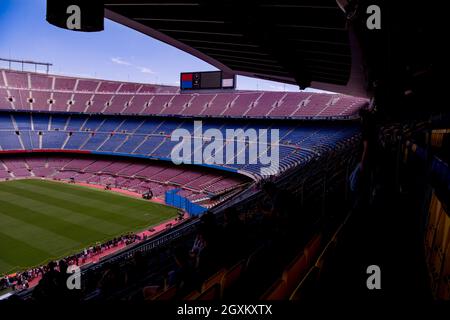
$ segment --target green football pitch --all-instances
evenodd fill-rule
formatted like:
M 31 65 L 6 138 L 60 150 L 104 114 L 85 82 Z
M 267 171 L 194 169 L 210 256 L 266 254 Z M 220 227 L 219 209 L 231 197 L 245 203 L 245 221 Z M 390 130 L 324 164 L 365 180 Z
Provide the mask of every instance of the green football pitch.
M 142 230 L 150 226 L 156 225 L 177 215 L 177 209 L 109 191 L 51 181 L 29 179 L 0 182 L 0 275 L 7 274 L 43 264 L 49 261 L 70 255 L 98 242 L 103 242 L 125 233 Z

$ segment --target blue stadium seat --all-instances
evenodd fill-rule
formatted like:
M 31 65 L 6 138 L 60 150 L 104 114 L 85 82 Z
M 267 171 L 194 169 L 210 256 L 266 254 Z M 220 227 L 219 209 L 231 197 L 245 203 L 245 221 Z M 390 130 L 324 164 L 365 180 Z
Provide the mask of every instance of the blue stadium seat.
M 123 153 L 130 153 L 130 154 L 144 141 L 146 137 L 143 135 L 135 135 L 133 136 L 129 136 L 127 140 L 116 150 L 116 152 Z
M 0 130 L 15 130 L 11 119 L 11 115 L 9 113 L 7 114 L 0 113 Z
M 13 119 L 14 117 L 17 126 L 19 130 L 31 130 L 31 119 L 30 114 L 29 114 L 15 113 L 17 114 L 13 114 Z
M 87 142 L 83 145 L 83 150 L 97 150 L 102 144 L 109 136 L 109 134 L 105 133 L 96 133 L 92 135 L 91 136 Z
M 49 120 L 49 115 L 41 114 L 33 114 L 32 117 L 33 125 L 33 129 L 36 130 L 42 131 L 44 130 L 48 130 Z
M 8 131 L 4 131 L 2 132 L 1 133 L 1 140 L 0 145 L 3 150 L 19 150 L 23 149 L 20 144 L 19 139 L 15 132 Z
M 52 115 L 51 118 L 50 123 L 51 121 L 50 128 L 52 130 L 64 130 L 67 123 L 68 117 L 69 116 L 61 115 Z
M 110 136 L 108 140 L 99 148 L 98 147 L 98 151 L 112 152 L 116 149 L 124 142 L 127 137 L 127 135 L 123 134 L 115 134 L 111 136 Z
M 43 133 L 42 144 L 42 148 L 45 149 L 61 149 L 65 140 L 66 139 L 68 134 L 66 132 L 58 131 L 48 131 Z
M 64 148 L 64 149 L 69 150 L 78 150 L 84 142 L 88 139 L 90 135 L 89 133 L 81 132 L 73 132 Z
M 71 131 L 79 131 L 81 127 L 86 120 L 87 118 L 86 116 L 76 115 L 71 115 L 69 121 L 68 125 L 66 130 Z

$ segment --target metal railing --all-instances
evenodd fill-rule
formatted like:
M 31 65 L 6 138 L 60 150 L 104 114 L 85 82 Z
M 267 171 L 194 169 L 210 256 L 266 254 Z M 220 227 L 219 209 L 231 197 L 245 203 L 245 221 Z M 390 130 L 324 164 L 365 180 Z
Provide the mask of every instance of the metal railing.
M 33 61 L 29 60 L 20 60 L 12 59 L 0 58 L 0 61 L 7 62 L 8 64 L 8 69 L 11 70 L 12 70 L 12 64 L 15 63 L 21 64 L 21 71 L 27 71 L 23 69 L 25 65 L 34 65 L 35 69 L 35 72 L 37 72 L 37 66 L 45 66 L 46 68 L 46 72 L 48 75 L 50 67 L 54 65 L 52 63 L 40 62 Z

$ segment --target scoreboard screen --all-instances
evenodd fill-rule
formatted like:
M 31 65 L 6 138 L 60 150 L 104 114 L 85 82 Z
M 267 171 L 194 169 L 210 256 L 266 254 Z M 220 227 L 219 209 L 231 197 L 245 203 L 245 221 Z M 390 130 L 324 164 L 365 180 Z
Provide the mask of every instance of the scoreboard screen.
M 235 75 L 226 75 L 221 71 L 212 71 L 210 72 L 197 72 L 181 73 L 180 78 L 180 86 L 181 90 L 192 90 L 215 89 L 235 89 Z

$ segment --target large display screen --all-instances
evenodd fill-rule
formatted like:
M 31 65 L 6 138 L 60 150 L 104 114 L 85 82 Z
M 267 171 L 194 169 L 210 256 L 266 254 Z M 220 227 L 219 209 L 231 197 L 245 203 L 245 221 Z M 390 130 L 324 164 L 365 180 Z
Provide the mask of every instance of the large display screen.
M 181 73 L 180 78 L 180 86 L 181 90 L 192 90 L 215 89 L 231 89 L 235 88 L 235 79 L 234 75 L 224 77 L 222 71 L 213 71 L 209 72 L 195 72 Z

